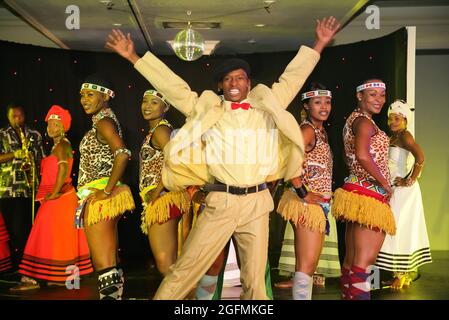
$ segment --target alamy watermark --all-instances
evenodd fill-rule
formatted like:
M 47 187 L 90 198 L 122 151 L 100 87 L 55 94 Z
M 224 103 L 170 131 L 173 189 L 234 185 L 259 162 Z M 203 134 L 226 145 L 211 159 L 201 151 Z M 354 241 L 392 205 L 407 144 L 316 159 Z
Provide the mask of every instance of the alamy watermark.
M 170 162 L 177 164 L 203 164 L 212 165 L 216 164 L 239 165 L 259 165 L 262 171 L 261 174 L 269 174 L 277 169 L 277 165 L 279 145 L 279 129 L 224 129 L 212 128 L 202 132 L 201 122 L 197 121 L 187 128 L 181 128 L 173 139 L 176 139 L 176 148 L 172 148 L 169 153 Z
M 66 18 L 65 23 L 65 25 L 67 29 L 72 30 L 79 30 L 80 28 L 80 10 L 78 6 L 76 5 L 70 5 L 66 7 L 65 13 L 70 15 Z
M 365 13 L 369 15 L 368 16 L 365 21 L 365 25 L 368 30 L 376 29 L 376 30 L 380 29 L 380 10 L 378 6 L 374 5 L 370 5 L 366 8 Z
M 380 289 L 380 271 L 378 267 L 374 265 L 370 265 L 365 271 L 371 275 L 368 277 L 366 282 L 370 284 L 370 288 L 371 290 L 375 290 Z
M 80 284 L 79 267 L 75 265 L 68 265 L 66 269 L 66 274 L 70 274 L 69 275 L 66 279 L 65 284 L 67 289 L 70 290 L 76 289 L 80 289 Z

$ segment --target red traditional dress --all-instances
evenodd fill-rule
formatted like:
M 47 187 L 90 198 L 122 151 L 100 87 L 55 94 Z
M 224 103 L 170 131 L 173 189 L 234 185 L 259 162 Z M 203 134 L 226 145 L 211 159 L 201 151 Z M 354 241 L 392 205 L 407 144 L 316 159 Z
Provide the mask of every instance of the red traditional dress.
M 10 251 L 8 243 L 9 239 L 9 235 L 6 228 L 1 211 L 0 212 L 0 272 L 2 272 L 6 271 L 12 267 L 11 259 L 10 255 Z
M 75 266 L 79 268 L 79 276 L 93 272 L 86 238 L 83 230 L 74 228 L 75 212 L 78 205 L 78 201 L 75 190 L 71 183 L 71 174 L 73 159 L 68 159 L 68 173 L 58 199 L 44 201 L 45 195 L 52 192 L 56 181 L 58 170 L 58 159 L 54 154 L 42 159 L 41 168 L 42 179 L 35 199 L 42 202 L 37 214 L 36 219 L 26 245 L 22 261 L 19 267 L 19 273 L 37 279 L 65 282 L 69 275 L 73 274 L 73 268 L 66 269 L 70 266 Z

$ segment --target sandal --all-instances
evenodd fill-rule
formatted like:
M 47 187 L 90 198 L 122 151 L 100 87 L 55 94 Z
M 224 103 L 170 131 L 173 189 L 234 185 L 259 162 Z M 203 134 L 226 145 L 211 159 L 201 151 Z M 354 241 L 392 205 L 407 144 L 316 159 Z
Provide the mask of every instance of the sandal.
M 324 275 L 322 274 L 314 274 L 313 277 L 313 285 L 320 287 L 325 287 L 325 281 L 326 279 Z
M 405 287 L 409 287 L 411 284 L 412 280 L 408 273 L 397 273 L 396 272 L 395 277 L 391 285 L 391 289 L 395 290 L 399 290 L 403 288 L 405 285 Z
M 19 284 L 13 287 L 9 288 L 10 291 L 15 292 L 31 290 L 35 289 L 39 289 L 40 287 L 39 283 L 35 280 L 31 278 L 24 276 L 22 276 L 21 281 Z
M 405 280 L 403 286 L 406 287 L 410 287 L 412 282 L 412 279 L 409 273 L 406 273 L 405 276 Z

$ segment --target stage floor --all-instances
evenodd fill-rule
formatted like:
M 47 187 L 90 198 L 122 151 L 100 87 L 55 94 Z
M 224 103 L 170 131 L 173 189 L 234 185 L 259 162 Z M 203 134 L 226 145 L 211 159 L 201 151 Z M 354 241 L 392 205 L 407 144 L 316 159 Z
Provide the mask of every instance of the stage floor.
M 449 276 L 447 272 L 449 268 L 449 251 L 432 251 L 433 263 L 425 265 L 420 268 L 421 277 L 417 281 L 413 282 L 411 287 L 397 291 L 386 289 L 372 291 L 372 300 L 449 300 Z M 0 274 L 0 300 L 97 300 L 97 281 L 94 274 L 84 277 L 80 284 L 80 289 L 69 290 L 64 287 L 43 287 L 39 289 L 10 293 L 9 288 L 15 286 L 21 277 L 17 274 L 8 274 Z M 151 299 L 156 291 L 161 279 L 152 261 L 142 262 L 130 261 L 124 263 L 125 279 L 124 300 L 144 300 Z M 326 279 L 326 287 L 314 287 L 313 300 L 340 300 L 339 279 Z M 291 289 L 278 289 L 273 286 L 274 300 L 291 300 Z M 223 288 L 223 298 L 232 300 L 239 299 L 240 287 Z M 280 280 L 276 270 L 272 270 L 272 283 Z

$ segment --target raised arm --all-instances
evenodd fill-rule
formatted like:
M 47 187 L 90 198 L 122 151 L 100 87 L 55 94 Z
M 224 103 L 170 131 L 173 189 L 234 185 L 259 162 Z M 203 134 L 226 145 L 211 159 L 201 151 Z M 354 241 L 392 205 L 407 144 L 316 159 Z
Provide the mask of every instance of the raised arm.
M 279 78 L 279 80 L 272 85 L 272 91 L 283 108 L 287 108 L 290 103 L 298 93 L 313 70 L 318 62 L 322 51 L 334 37 L 341 26 L 333 16 L 322 20 L 317 20 L 315 44 L 313 50 L 305 46 L 301 46 L 300 50 L 294 58 L 288 65 L 283 73 Z
M 136 70 L 146 78 L 156 90 L 162 93 L 169 103 L 185 115 L 189 116 L 198 99 L 198 94 L 190 89 L 189 85 L 183 79 L 178 76 L 160 60 L 148 51 L 142 58 L 137 55 L 134 48 L 134 43 L 129 32 L 126 37 L 121 31 L 113 29 L 109 35 L 105 47 L 115 52 L 133 64 Z
M 316 31 L 316 40 L 314 46 L 314 50 L 321 54 L 322 51 L 332 40 L 337 32 L 340 30 L 340 25 L 334 16 L 327 18 L 323 18 L 321 21 L 317 19 L 316 21 L 317 23 L 315 33 Z

